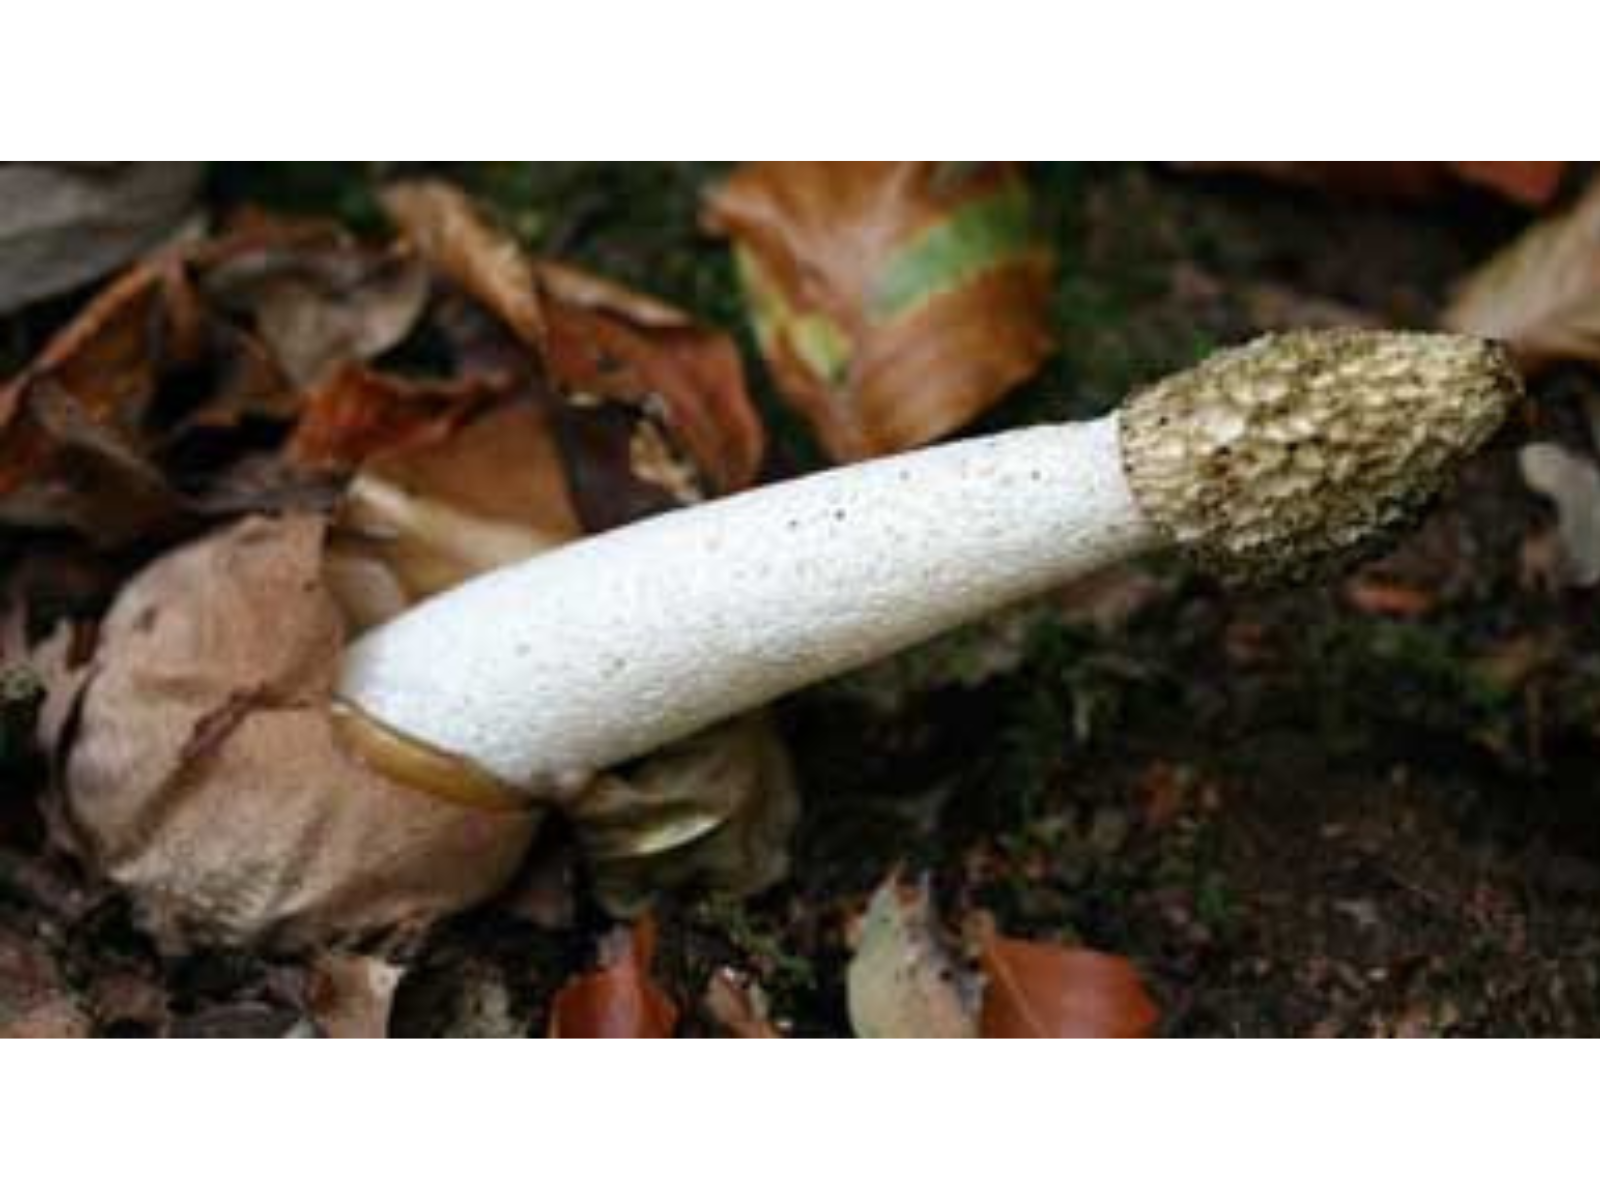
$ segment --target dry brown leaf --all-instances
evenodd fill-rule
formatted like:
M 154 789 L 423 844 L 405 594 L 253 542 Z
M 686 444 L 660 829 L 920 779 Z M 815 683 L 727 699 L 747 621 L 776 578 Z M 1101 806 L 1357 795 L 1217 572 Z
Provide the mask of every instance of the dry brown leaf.
M 404 969 L 381 958 L 340 952 L 328 952 L 318 956 L 311 965 L 307 999 L 311 1015 L 325 1037 L 343 1039 L 378 1039 L 387 1037 L 395 993 L 404 975 Z
M 529 347 L 542 347 L 545 337 L 544 316 L 531 264 L 515 239 L 496 226 L 461 190 L 446 182 L 425 180 L 396 183 L 384 189 L 380 198 L 386 214 L 422 257 L 439 274 L 501 320 Z
M 475 575 L 539 554 L 583 535 L 567 486 L 565 471 L 541 405 L 517 401 L 494 408 L 435 442 L 380 454 L 351 481 L 335 521 L 328 559 L 328 580 L 355 626 L 364 629 Z
M 667 1038 L 673 1036 L 678 1020 L 678 1008 L 651 975 L 655 946 L 655 932 L 653 920 L 644 917 L 631 928 L 618 928 L 601 940 L 599 966 L 566 982 L 553 999 L 548 1032 L 552 1038 Z
M 703 327 L 674 307 L 568 265 L 534 261 L 461 190 L 437 180 L 393 185 L 384 192 L 385 210 L 438 274 L 497 317 L 536 358 L 560 398 L 558 433 L 567 449 L 573 491 L 588 528 L 600 530 L 679 503 L 747 486 L 754 479 L 764 452 L 764 431 L 746 392 L 740 360 L 731 338 Z M 643 512 L 617 501 L 617 477 L 657 484 L 658 495 Z M 653 428 L 667 436 L 655 446 L 639 437 Z
M 810 421 L 826 449 L 837 460 L 856 460 L 919 445 L 964 425 L 1037 370 L 1054 346 L 1049 314 L 1053 274 L 1052 252 L 1033 226 L 1030 196 L 1020 172 L 1010 164 L 766 162 L 745 165 L 709 197 L 704 217 L 710 228 L 733 239 L 759 343 L 783 391 Z
M 986 978 L 980 1023 L 983 1038 L 1144 1037 L 1153 1032 L 1161 1015 L 1131 963 L 1122 958 L 1085 949 L 1030 942 L 993 935 L 983 941 L 980 962 Z
M 372 360 L 400 343 L 418 323 L 430 293 L 426 267 L 402 248 L 379 249 L 360 244 L 339 226 L 326 222 L 255 219 L 243 228 L 195 252 L 198 283 L 209 305 L 252 329 L 294 384 L 308 387 L 344 364 Z
M 1412 585 L 1384 579 L 1368 573 L 1361 573 L 1347 581 L 1343 590 L 1346 601 L 1358 611 L 1372 615 L 1405 618 L 1413 618 L 1425 615 L 1437 607 L 1439 600 L 1437 595 Z
M 357 363 L 346 363 L 307 394 L 285 454 L 292 462 L 308 468 L 327 471 L 353 471 L 378 452 L 395 452 L 442 441 L 474 412 L 505 395 L 506 382 L 497 379 L 413 380 L 377 371 Z
M 123 589 L 103 624 L 74 720 L 58 715 L 52 724 L 68 736 L 56 802 L 74 847 L 90 865 L 130 893 L 145 924 L 169 947 L 195 941 L 299 946 L 408 923 L 422 923 L 485 898 L 509 880 L 533 835 L 537 813 L 470 808 L 397 785 L 350 757 L 334 736 L 328 705 L 345 634 L 340 616 L 322 580 L 323 525 L 317 517 L 246 520 L 156 560 Z
M 1469 276 L 1441 320 L 1446 329 L 1508 342 L 1523 370 L 1533 371 L 1559 361 L 1600 362 L 1600 186 L 1598 182 L 1568 211 L 1539 222 Z
M 749 1039 L 772 1039 L 784 1036 L 771 1020 L 766 994 L 756 981 L 729 967 L 718 967 L 710 976 L 701 1003 L 709 1019 L 722 1031 L 731 1037 Z
M 1549 499 L 1557 508 L 1560 582 L 1567 586 L 1585 588 L 1600 584 L 1600 467 L 1590 458 L 1578 455 L 1555 443 L 1535 443 L 1523 447 L 1518 456 L 1521 472 L 1528 487 Z
M 593 866 L 596 894 L 611 913 L 628 916 L 647 908 L 657 892 L 693 881 L 734 895 L 752 894 L 776 882 L 787 872 L 789 839 L 799 818 L 800 798 L 792 764 L 768 712 L 762 710 L 736 718 L 653 753 L 631 766 L 603 773 L 565 809 Z
M 907 886 L 894 875 L 875 891 L 860 927 L 856 948 L 847 972 L 847 999 L 852 1030 L 860 1038 L 968 1038 L 977 1036 L 982 981 L 960 962 L 940 927 L 926 884 Z
M 174 232 L 190 210 L 201 175 L 201 164 L 180 162 L 11 162 L 0 164 L 0 314 L 43 297 L 59 294 L 122 266 Z
M 754 482 L 764 454 L 764 431 L 747 394 L 738 351 L 727 334 L 706 329 L 675 308 L 573 267 L 545 261 L 536 270 L 546 302 L 546 360 L 553 384 L 564 394 L 632 405 L 651 413 L 682 445 L 687 456 L 709 484 L 705 491 L 721 494 L 743 488 Z

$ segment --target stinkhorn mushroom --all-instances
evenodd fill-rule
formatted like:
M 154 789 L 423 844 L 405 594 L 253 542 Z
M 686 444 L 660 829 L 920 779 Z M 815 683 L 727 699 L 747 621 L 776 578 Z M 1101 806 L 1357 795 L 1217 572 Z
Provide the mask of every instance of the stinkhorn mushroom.
M 422 786 L 557 796 L 583 786 L 593 773 L 1119 560 L 1174 545 L 1226 578 L 1255 583 L 1297 578 L 1354 561 L 1408 521 L 1497 427 L 1520 389 L 1506 356 L 1490 342 L 1450 335 L 1341 331 L 1268 336 L 1157 384 L 1105 419 L 1004 433 L 834 470 L 650 519 L 472 580 L 367 633 L 348 650 L 337 687 L 346 731 L 372 763 Z

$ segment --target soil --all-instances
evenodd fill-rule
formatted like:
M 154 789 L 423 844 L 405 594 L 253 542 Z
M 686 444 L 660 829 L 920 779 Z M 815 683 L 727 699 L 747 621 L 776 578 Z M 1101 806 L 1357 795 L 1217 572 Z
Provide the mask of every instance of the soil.
M 662 979 L 685 1005 L 689 1032 L 712 1031 L 696 1003 L 712 970 L 728 965 L 759 980 L 781 1025 L 795 1034 L 848 1034 L 843 988 L 851 922 L 892 869 L 927 872 L 951 923 L 984 908 L 1010 933 L 1084 943 L 1133 958 L 1148 979 L 1171 1035 L 1600 1034 L 1600 635 L 1588 595 L 1551 586 L 1535 568 L 1554 516 L 1521 486 L 1513 452 L 1532 435 L 1584 445 L 1580 400 L 1600 392 L 1593 377 L 1575 370 L 1541 381 L 1534 400 L 1421 529 L 1353 580 L 1275 595 L 1228 595 L 1173 561 L 1139 567 L 788 701 L 779 714 L 802 774 L 807 807 L 789 881 L 752 900 L 676 895 L 658 909 Z M 1431 204 L 1386 204 L 1143 165 L 1040 165 L 1034 177 L 1060 248 L 1060 355 L 1040 379 L 984 418 L 988 428 L 1104 412 L 1132 387 L 1265 327 L 1357 319 L 1427 327 L 1459 277 L 1527 219 L 1516 210 L 1467 193 Z M 698 190 L 721 170 L 713 164 L 490 165 L 457 170 L 527 238 L 742 331 L 741 306 L 724 253 L 695 229 Z M 82 982 L 118 970 L 165 989 L 180 1032 L 282 1032 L 294 966 L 223 955 L 158 966 L 113 900 L 90 903 L 12 852 L 0 857 L 0 928 L 54 928 L 65 975 Z M 580 905 L 575 928 L 552 933 L 500 912 L 466 915 L 420 943 L 396 1005 L 396 1032 L 513 1032 L 542 1028 L 552 989 L 591 954 L 598 915 Z M 287 204 L 371 222 L 370 182 L 387 167 L 340 164 L 273 169 L 234 163 L 214 174 L 218 201 Z M 780 406 L 750 352 L 756 390 L 780 441 L 777 474 L 820 461 L 804 431 Z M 146 1033 L 156 1021 L 127 1018 L 109 1032 Z

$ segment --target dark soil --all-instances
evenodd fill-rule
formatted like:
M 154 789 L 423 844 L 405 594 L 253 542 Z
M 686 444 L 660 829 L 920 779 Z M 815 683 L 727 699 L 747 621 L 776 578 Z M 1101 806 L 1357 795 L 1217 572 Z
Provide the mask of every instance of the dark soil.
M 872 889 L 896 866 L 928 871 L 952 923 L 981 906 L 1014 934 L 1078 941 L 1134 958 L 1164 1006 L 1169 1034 L 1600 1034 L 1600 638 L 1589 595 L 1552 589 L 1526 568 L 1553 518 L 1519 483 L 1513 450 L 1531 434 L 1582 443 L 1578 401 L 1597 384 L 1577 371 L 1554 378 L 1423 528 L 1356 581 L 1276 595 L 1228 596 L 1174 562 L 1119 573 L 1099 588 L 1003 619 L 789 701 L 780 713 L 803 775 L 807 809 L 789 882 L 752 901 L 676 896 L 659 911 L 664 977 L 703 1031 L 695 1002 L 713 968 L 732 965 L 761 981 L 781 1022 L 798 1034 L 847 1034 L 843 988 L 848 928 Z M 1387 324 L 1429 326 L 1455 280 L 1526 220 L 1519 212 L 1469 195 L 1426 206 L 1385 205 L 1142 166 L 1048 165 L 1035 173 L 1061 251 L 1060 356 L 1039 380 L 984 419 L 988 428 L 1102 412 L 1133 387 L 1262 328 L 1364 315 Z M 743 330 L 726 254 L 695 232 L 697 190 L 719 170 L 714 165 L 498 165 L 462 171 L 527 238 Z M 395 1027 L 404 1032 L 502 1032 L 541 1027 L 551 991 L 590 952 L 593 917 L 554 935 L 502 915 L 469 915 L 429 938 L 401 992 Z M 64 971 L 85 979 L 115 959 L 141 978 L 156 973 L 196 1032 L 255 1031 L 288 1004 L 282 966 L 226 957 L 155 968 L 113 902 L 91 919 L 25 876 L 29 863 L 0 858 L 0 926 L 64 928 Z M 371 222 L 370 182 L 384 167 L 269 169 L 238 164 L 217 173 L 218 200 L 291 204 Z M 750 354 L 758 395 L 780 439 L 777 472 L 819 461 L 804 432 L 779 406 Z M 1398 587 L 1425 598 L 1426 613 L 1391 616 L 1362 584 Z

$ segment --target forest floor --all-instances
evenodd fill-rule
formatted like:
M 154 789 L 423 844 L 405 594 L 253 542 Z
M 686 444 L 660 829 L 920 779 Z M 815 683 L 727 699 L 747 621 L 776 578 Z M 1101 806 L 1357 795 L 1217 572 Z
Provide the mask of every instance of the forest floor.
M 1553 376 L 1435 514 L 1387 558 L 1336 584 L 1268 595 L 1230 595 L 1175 562 L 1151 563 L 791 699 L 778 712 L 801 775 L 806 808 L 788 881 L 749 901 L 680 895 L 658 909 L 662 981 L 687 1004 L 689 1031 L 710 1028 L 694 1004 L 712 970 L 729 966 L 759 979 L 783 1028 L 796 1034 L 848 1034 L 844 987 L 851 923 L 890 871 L 925 872 L 949 917 L 986 908 L 1011 934 L 1084 943 L 1134 960 L 1161 1006 L 1167 1035 L 1598 1034 L 1600 1023 L 1600 631 L 1588 594 L 1545 586 L 1534 567 L 1553 516 L 1520 482 L 1514 452 L 1533 428 L 1555 440 L 1586 438 L 1576 402 L 1597 383 L 1577 371 Z M 1132 388 L 1259 330 L 1364 315 L 1388 325 L 1430 326 L 1452 283 L 1508 237 L 1519 217 L 1487 199 L 1415 207 L 1322 197 L 1238 178 L 1197 177 L 1148 166 L 1056 166 L 1033 171 L 1060 252 L 1059 355 L 1038 379 L 983 419 L 985 429 L 1105 412 Z M 718 169 L 688 164 L 506 166 L 478 168 L 468 182 L 541 247 L 669 299 L 749 340 L 726 254 L 696 230 L 699 189 Z M 593 927 L 545 933 L 500 912 L 459 917 L 429 939 L 397 996 L 396 1033 L 491 1032 L 542 1028 L 552 990 L 584 961 Z M 173 1007 L 196 1022 L 272 1025 L 271 963 L 209 954 L 167 971 Z M 238 164 L 214 176 L 216 196 L 371 219 L 368 175 L 352 166 L 273 170 Z M 751 350 L 753 389 L 779 437 L 778 472 L 819 461 L 802 427 L 782 409 Z M 114 911 L 74 933 L 77 956 L 143 953 L 125 919 Z M 21 920 L 24 891 L 0 887 L 0 922 Z

